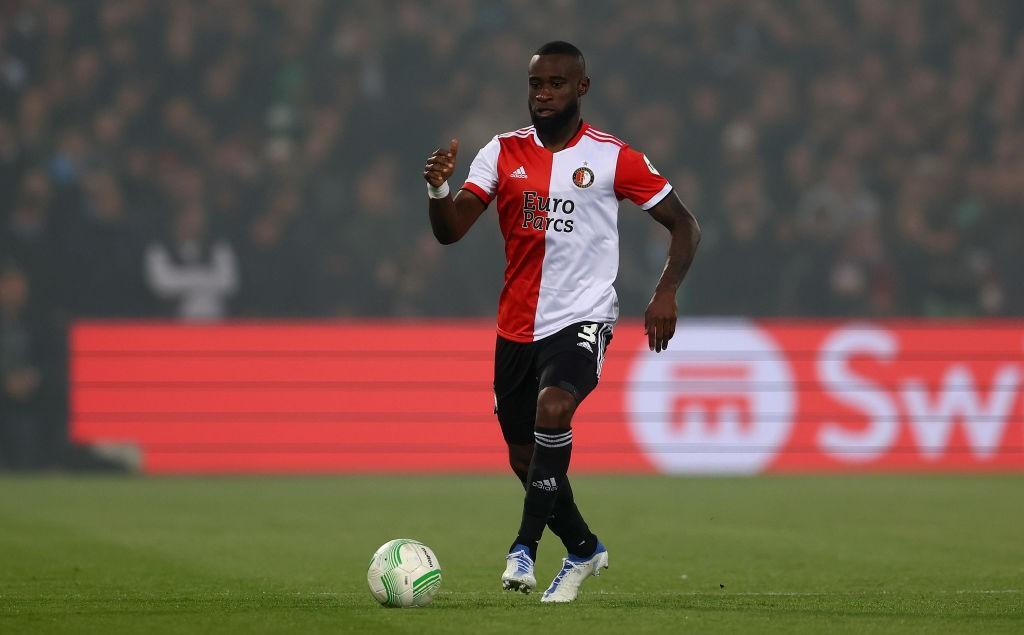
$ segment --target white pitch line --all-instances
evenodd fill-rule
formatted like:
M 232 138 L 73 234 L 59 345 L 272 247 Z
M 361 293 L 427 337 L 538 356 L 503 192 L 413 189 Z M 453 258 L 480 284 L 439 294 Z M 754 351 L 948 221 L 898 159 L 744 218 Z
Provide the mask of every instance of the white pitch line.
M 826 592 L 767 591 L 761 592 L 731 591 L 722 590 L 695 591 L 629 592 L 594 590 L 587 595 L 614 596 L 648 596 L 673 597 L 686 596 L 690 597 L 703 596 L 756 597 L 817 597 L 844 596 L 848 597 L 916 594 L 921 593 L 927 595 L 1015 595 L 1024 594 L 1024 589 L 976 589 L 921 591 L 896 591 L 884 590 L 872 591 Z M 347 599 L 355 597 L 366 597 L 362 592 L 285 592 L 282 596 L 313 597 Z M 510 597 L 497 591 L 449 591 L 441 590 L 438 595 L 452 597 L 479 596 L 491 596 Z M 216 594 L 221 597 L 235 596 L 244 599 L 252 598 L 257 594 L 223 591 Z M 69 600 L 78 600 L 84 597 L 75 593 L 65 596 Z M 115 599 L 126 601 L 137 599 L 118 594 Z M 270 592 L 261 592 L 259 596 L 278 595 Z M 0 593 L 0 599 L 10 598 Z
M 999 589 L 997 590 L 958 590 L 956 594 L 1017 594 L 1024 593 L 1024 590 L 1018 589 Z
M 801 592 L 779 591 L 751 592 L 735 592 L 724 590 L 692 591 L 645 593 L 642 595 L 671 596 L 695 596 L 718 595 L 753 597 L 809 597 L 899 595 L 909 593 L 920 593 L 916 591 L 891 591 L 887 590 L 851 592 Z M 949 595 L 962 595 L 983 594 L 987 595 L 1004 594 L 1024 594 L 1024 589 L 981 589 L 979 590 L 932 591 L 922 592 L 926 594 Z M 639 593 L 605 591 L 593 591 L 595 595 L 635 596 Z
M 884 590 L 870 591 L 826 592 L 770 591 L 755 592 L 751 591 L 731 591 L 723 589 L 719 590 L 698 591 L 626 592 L 595 590 L 589 595 L 614 596 L 655 596 L 672 597 L 686 596 L 690 597 L 718 595 L 736 597 L 817 597 L 844 596 L 849 597 L 868 596 L 901 595 L 909 593 L 921 593 L 935 595 L 1007 595 L 1024 594 L 1024 589 L 977 589 L 941 590 L 922 592 L 909 590 L 905 591 Z M 361 597 L 365 594 L 355 592 L 291 592 L 282 595 L 314 597 L 330 597 L 339 598 Z M 448 591 L 442 590 L 438 596 L 488 596 L 497 594 L 489 591 Z M 229 596 L 232 592 L 221 592 L 221 596 Z

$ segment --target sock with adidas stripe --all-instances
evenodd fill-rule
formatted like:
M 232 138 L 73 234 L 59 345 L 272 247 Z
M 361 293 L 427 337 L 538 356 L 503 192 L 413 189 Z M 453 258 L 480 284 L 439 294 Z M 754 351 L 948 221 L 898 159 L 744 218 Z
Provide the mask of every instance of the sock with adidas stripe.
M 547 528 L 560 538 L 567 551 L 575 556 L 584 557 L 591 555 L 596 548 L 598 540 L 595 534 L 590 531 L 589 527 L 575 503 L 570 479 L 567 476 L 560 485 L 552 516 L 548 519 Z M 525 491 L 529 483 L 526 472 L 515 472 Z M 513 551 L 516 546 L 514 542 L 509 551 Z
M 564 429 L 536 427 L 535 432 L 535 443 L 533 456 L 528 473 L 526 492 L 520 529 L 515 544 L 521 544 L 530 548 L 532 557 L 536 558 L 536 550 L 545 526 L 552 515 L 560 488 L 565 487 L 566 476 L 570 461 L 572 442 L 572 429 Z

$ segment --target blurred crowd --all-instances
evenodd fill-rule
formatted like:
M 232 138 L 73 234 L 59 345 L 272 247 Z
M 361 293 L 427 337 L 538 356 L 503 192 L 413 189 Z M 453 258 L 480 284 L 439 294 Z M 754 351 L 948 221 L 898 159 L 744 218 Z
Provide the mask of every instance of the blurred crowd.
M 533 49 L 551 39 L 567 39 L 585 51 L 594 86 L 584 103 L 584 118 L 644 151 L 701 220 L 706 238 L 682 296 L 683 314 L 765 316 L 1020 316 L 1024 309 L 1024 4 L 1015 0 L 658 0 L 641 3 L 557 0 L 549 2 L 254 0 L 0 0 L 0 409 L 28 423 L 5 426 L 0 447 L 26 446 L 17 456 L 32 456 L 31 404 L 51 403 L 59 385 L 62 333 L 71 319 L 143 316 L 206 320 L 230 317 L 492 315 L 501 281 L 501 242 L 493 212 L 457 247 L 439 247 L 428 230 L 421 167 L 428 152 L 455 136 L 462 140 L 457 186 L 477 149 L 496 133 L 528 125 L 525 67 Z M 638 209 L 625 203 L 621 214 L 622 256 L 618 288 L 624 315 L 641 315 L 664 261 L 667 233 Z

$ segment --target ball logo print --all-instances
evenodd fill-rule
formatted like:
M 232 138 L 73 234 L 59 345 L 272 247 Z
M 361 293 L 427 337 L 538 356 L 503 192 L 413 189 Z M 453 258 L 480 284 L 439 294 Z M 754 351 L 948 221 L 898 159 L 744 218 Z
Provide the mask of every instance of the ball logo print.
M 590 187 L 593 183 L 595 179 L 595 176 L 592 170 L 587 167 L 580 167 L 573 172 L 572 179 L 575 186 L 582 189 Z
M 659 470 L 668 473 L 756 473 L 765 469 L 788 438 L 795 411 L 791 370 L 782 352 L 766 332 L 745 321 L 737 321 L 724 328 L 722 323 L 684 326 L 676 332 L 669 356 L 659 355 L 644 348 L 630 371 L 626 399 L 630 429 L 639 447 Z

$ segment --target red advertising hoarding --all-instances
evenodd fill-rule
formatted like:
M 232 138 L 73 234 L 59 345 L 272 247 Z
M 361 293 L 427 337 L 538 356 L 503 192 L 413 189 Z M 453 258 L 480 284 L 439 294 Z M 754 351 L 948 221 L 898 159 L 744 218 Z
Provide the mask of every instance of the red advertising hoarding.
M 574 421 L 573 471 L 601 472 L 726 473 L 865 471 L 1024 471 L 1024 323 L 1005 321 L 953 322 L 895 321 L 891 322 L 684 320 L 666 353 L 649 352 L 640 322 L 624 321 L 617 326 L 599 387 L 582 405 Z M 143 470 L 150 473 L 506 471 L 506 457 L 493 410 L 492 384 L 494 337 L 492 324 L 475 321 L 388 321 L 384 322 L 246 323 L 200 326 L 159 323 L 81 323 L 71 334 L 71 437 L 75 442 L 133 444 L 141 450 Z

